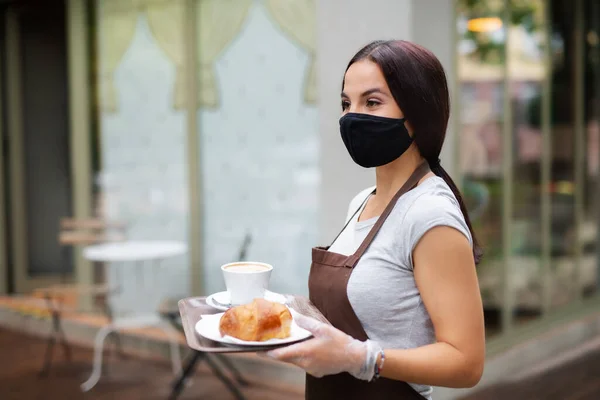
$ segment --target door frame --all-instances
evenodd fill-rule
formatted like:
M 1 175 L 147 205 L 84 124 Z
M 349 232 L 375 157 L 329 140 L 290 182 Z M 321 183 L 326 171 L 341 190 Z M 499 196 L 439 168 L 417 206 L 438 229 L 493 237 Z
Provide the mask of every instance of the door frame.
M 60 282 L 60 275 L 50 276 L 30 277 L 28 273 L 29 261 L 27 242 L 28 233 L 27 226 L 26 196 L 25 181 L 25 164 L 24 129 L 22 73 L 19 22 L 20 15 L 17 6 L 9 6 L 6 10 L 5 18 L 6 60 L 6 85 L 7 123 L 9 143 L 8 156 L 10 180 L 9 191 L 10 213 L 9 218 L 11 237 L 12 268 L 14 283 L 14 288 L 17 293 L 27 293 L 38 287 L 54 284 Z M 59 228 L 57 225 L 57 238 Z
M 0 97 L 0 295 L 7 294 L 9 289 L 8 274 L 7 253 L 8 247 L 6 241 L 6 225 L 7 221 L 6 216 L 6 202 L 5 195 L 6 189 L 4 165 L 4 125 L 3 100 L 1 95 Z M 1 94 L 5 82 L 0 82 L 0 92 Z M 2 70 L 4 67 L 0 62 L 0 76 L 2 76 Z
M 92 102 L 90 55 L 90 40 L 89 23 L 93 4 L 93 0 L 66 0 L 67 46 L 68 78 L 69 89 L 70 153 L 71 183 L 72 191 L 71 195 L 72 213 L 74 218 L 83 219 L 89 218 L 93 215 L 92 180 Z M 88 285 L 93 283 L 92 263 L 84 258 L 82 248 L 75 248 L 73 252 L 75 279 L 78 284 Z M 91 296 L 85 296 L 80 299 L 80 306 L 87 310 L 92 304 Z
M 37 277 L 29 277 L 28 272 L 27 223 L 24 160 L 23 97 L 21 81 L 21 65 L 19 27 L 19 9 L 10 6 L 6 9 L 5 20 L 6 55 L 12 55 L 6 58 L 6 81 L 1 83 L 6 84 L 6 116 L 9 141 L 8 155 L 10 182 L 7 200 L 0 192 L 0 206 L 4 200 L 9 202 L 11 211 L 7 221 L 4 221 L 4 212 L 0 217 L 0 293 L 7 291 L 8 285 L 6 278 L 9 266 L 11 265 L 15 292 L 23 294 L 38 288 L 58 283 L 66 278 L 66 282 L 91 283 L 92 276 L 90 263 L 83 258 L 81 249 L 77 249 L 73 252 L 74 262 L 74 273 L 66 276 L 56 275 Z M 91 175 L 91 121 L 90 82 L 88 28 L 88 4 L 86 0 L 65 0 L 65 7 L 67 30 L 66 34 L 69 95 L 69 128 L 71 189 L 72 218 L 89 218 L 92 210 Z M 10 224 L 12 261 L 9 263 L 6 257 L 4 223 Z M 56 229 L 56 240 L 58 241 L 59 225 Z M 3 179 L 0 183 L 0 191 L 4 188 Z
M 24 153 L 22 107 L 21 66 L 20 38 L 19 33 L 18 11 L 13 7 L 7 7 L 5 17 L 6 75 L 6 90 L 8 142 L 8 158 L 10 179 L 9 192 L 10 211 L 9 216 L 11 231 L 12 263 L 15 291 L 23 292 L 27 283 L 28 256 L 26 247 L 27 231 L 25 201 L 24 170 Z

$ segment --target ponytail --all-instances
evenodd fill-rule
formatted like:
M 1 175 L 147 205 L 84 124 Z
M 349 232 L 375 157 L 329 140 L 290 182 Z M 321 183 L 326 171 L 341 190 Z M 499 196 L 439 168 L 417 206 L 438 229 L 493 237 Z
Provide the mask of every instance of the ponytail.
M 412 128 L 414 140 L 421 155 L 429 162 L 432 172 L 443 179 L 452 191 L 459 204 L 472 238 L 474 259 L 476 264 L 481 260 L 483 253 L 473 231 L 469 216 L 461 195 L 456 185 L 440 164 L 438 158 L 444 143 L 450 115 L 450 98 L 445 71 L 439 59 L 429 50 L 417 44 L 401 40 L 374 41 L 364 47 L 351 59 L 346 70 L 353 64 L 361 60 L 366 59 L 378 65 L 397 105 Z
M 473 254 L 476 266 L 482 260 L 483 252 L 476 237 L 465 205 L 460 192 L 455 183 L 441 165 L 439 159 L 435 159 L 435 161 L 428 161 L 432 172 L 437 176 L 443 179 L 450 188 L 458 202 L 466 223 L 471 235 L 473 243 Z

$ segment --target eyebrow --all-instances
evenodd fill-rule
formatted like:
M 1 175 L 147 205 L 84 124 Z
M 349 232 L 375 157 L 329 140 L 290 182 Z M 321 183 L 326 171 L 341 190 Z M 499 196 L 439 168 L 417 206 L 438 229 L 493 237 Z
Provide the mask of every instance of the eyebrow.
M 382 89 L 378 88 L 373 88 L 363 92 L 361 95 L 361 97 L 365 97 L 372 94 L 377 93 L 387 96 L 387 95 Z M 346 93 L 342 91 L 341 93 L 341 97 L 349 98 L 347 97 L 349 97 Z

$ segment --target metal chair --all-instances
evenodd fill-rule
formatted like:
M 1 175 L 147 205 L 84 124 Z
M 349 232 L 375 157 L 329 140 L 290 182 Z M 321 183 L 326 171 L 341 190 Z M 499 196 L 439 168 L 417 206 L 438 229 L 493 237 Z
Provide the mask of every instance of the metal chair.
M 104 313 L 109 320 L 113 319 L 112 311 L 108 302 L 108 296 L 112 291 L 104 281 L 104 277 L 97 273 L 95 275 L 94 284 L 88 285 L 72 283 L 67 283 L 67 274 L 66 261 L 69 255 L 69 248 L 99 243 L 109 241 L 120 241 L 125 239 L 125 228 L 123 224 L 115 222 L 110 223 L 99 219 L 85 219 L 63 218 L 60 222 L 60 231 L 58 237 L 58 242 L 63 248 L 63 256 L 65 260 L 65 267 L 62 272 L 61 284 L 35 289 L 31 295 L 44 301 L 46 310 L 50 316 L 52 323 L 52 330 L 48 338 L 43 367 L 38 374 L 43 377 L 48 375 L 51 367 L 54 350 L 54 346 L 57 342 L 61 344 L 67 360 L 71 360 L 71 350 L 63 329 L 62 318 L 64 312 L 77 310 L 77 301 L 84 296 L 90 296 L 95 299 L 96 303 L 100 302 Z M 123 354 L 119 335 L 115 333 L 114 340 L 119 355 Z

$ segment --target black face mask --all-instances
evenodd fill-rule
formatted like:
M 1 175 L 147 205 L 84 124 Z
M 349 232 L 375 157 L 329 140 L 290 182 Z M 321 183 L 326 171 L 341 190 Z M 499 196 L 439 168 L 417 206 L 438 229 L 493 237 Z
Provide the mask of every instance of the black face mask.
M 404 124 L 405 119 L 389 118 L 359 113 L 349 113 L 340 118 L 340 132 L 345 145 L 353 160 L 359 165 L 366 168 L 382 166 L 391 162 L 400 157 L 410 146 L 413 140 L 410 136 Z

